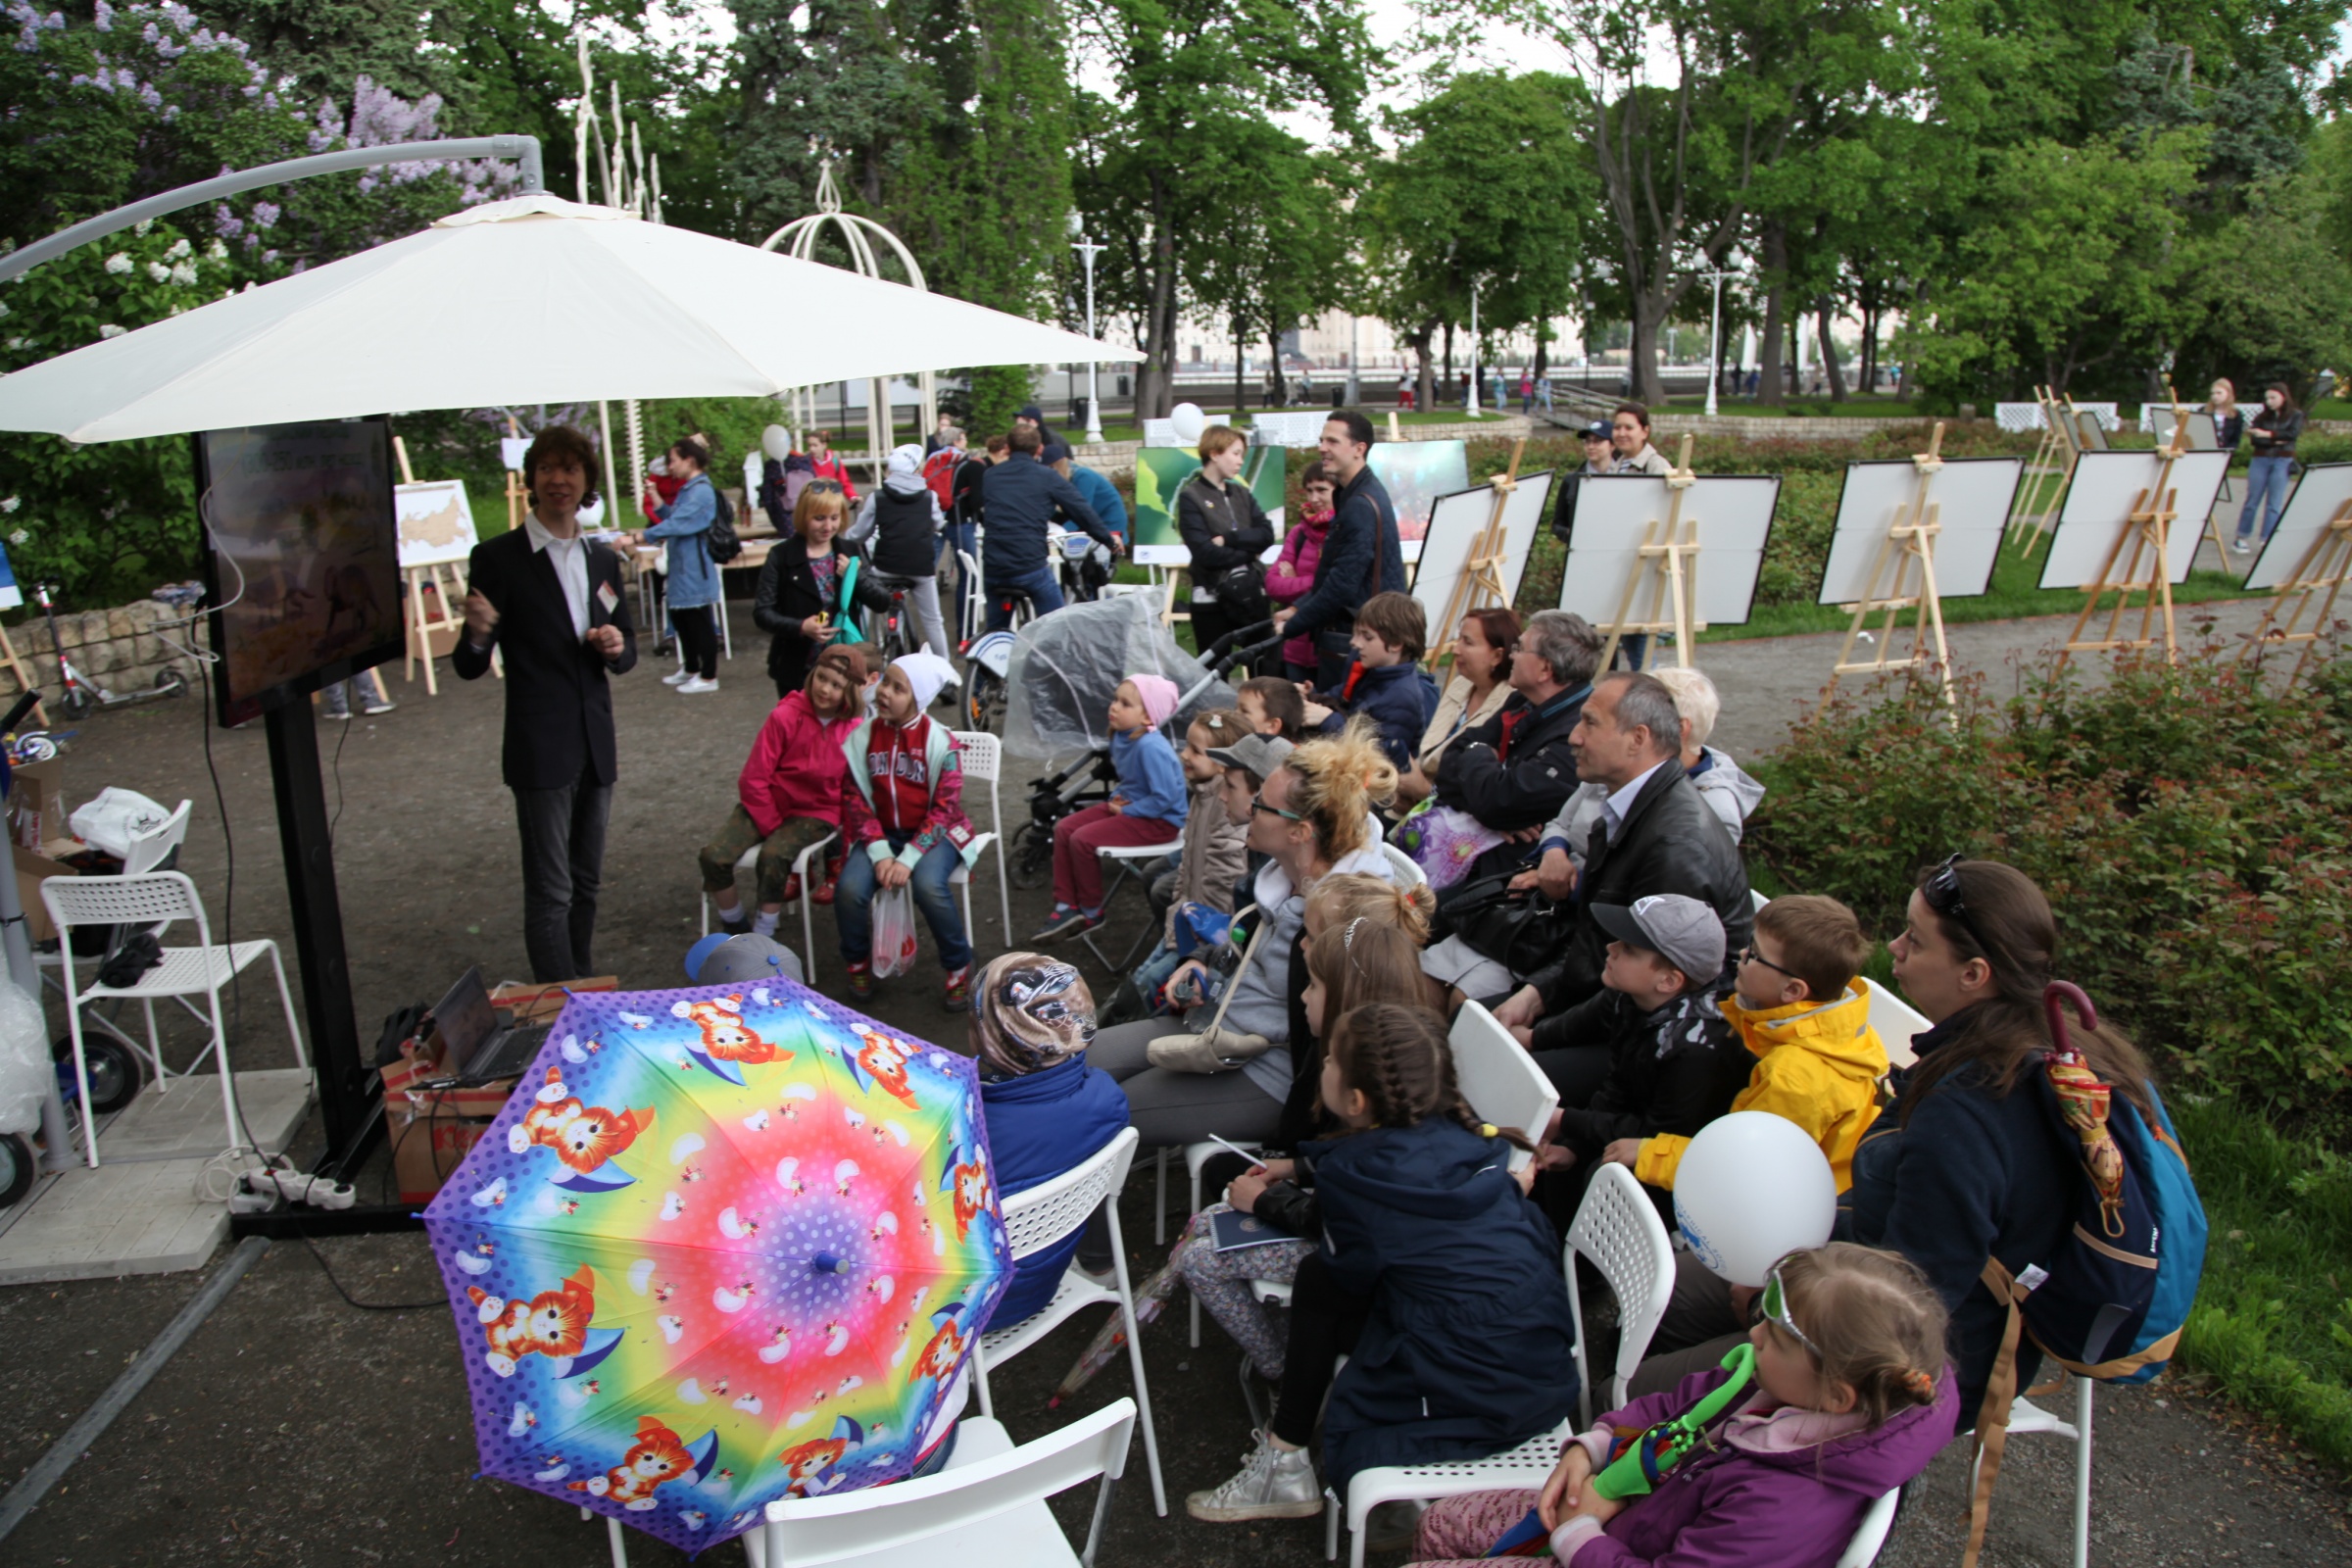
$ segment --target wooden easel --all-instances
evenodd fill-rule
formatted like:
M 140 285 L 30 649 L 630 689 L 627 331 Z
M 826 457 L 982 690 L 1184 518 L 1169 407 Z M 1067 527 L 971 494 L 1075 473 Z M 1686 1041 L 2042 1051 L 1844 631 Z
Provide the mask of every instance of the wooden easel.
M 1517 488 L 1516 474 L 1527 443 L 1524 437 L 1515 441 L 1507 469 L 1490 480 L 1494 495 L 1488 523 L 1471 541 L 1460 574 L 1449 593 L 1442 617 L 1429 630 L 1432 647 L 1427 656 L 1432 673 L 1450 652 L 1451 640 L 1446 634 L 1472 612 L 1491 607 L 1509 608 L 1510 599 L 1500 575 L 1505 565 L 1503 514 L 1509 499 Z
M 2036 400 L 2041 410 L 2044 433 L 2019 493 L 2019 510 L 2012 514 L 2013 529 L 2022 536 L 2021 553 L 2030 555 L 2041 536 L 2055 525 L 2082 450 L 2071 401 L 2060 399 L 2049 386 L 2036 386 Z M 2037 512 L 2025 511 L 2038 487 L 2038 470 L 2054 471 L 2060 480 L 2047 508 Z
M 416 666 L 421 663 L 428 695 L 438 696 L 435 658 L 452 653 L 465 628 L 461 607 L 468 589 L 463 563 L 442 563 L 404 568 L 407 632 L 404 660 L 404 681 L 415 682 Z M 416 482 L 403 438 L 394 436 L 394 448 L 404 483 Z M 510 515 L 514 515 L 519 497 L 518 476 L 509 471 Z M 503 680 L 503 666 L 494 649 L 491 667 Z M 429 612 L 425 602 L 428 592 L 434 602 Z
M 2054 666 L 2062 670 L 2073 654 L 2153 646 L 2161 640 L 2168 663 L 2178 662 L 2178 643 L 2168 565 L 2168 534 L 2177 514 L 2178 488 L 2172 483 L 2173 466 L 2185 450 L 2186 424 L 2177 422 L 2173 442 L 2161 452 L 2156 484 L 2139 492 L 2126 524 L 2107 553 L 2097 577 L 2082 590 L 2089 596 Z M 2086 642 L 2082 634 L 2105 595 L 2115 595 L 2104 637 Z M 2118 637 L 2118 629 L 2134 593 L 2144 595 L 2137 637 Z M 2161 637 L 2155 632 L 2155 617 L 2161 610 Z M 2120 576 L 2117 571 L 2119 561 L 2125 563 Z
M 1596 667 L 1605 670 L 1611 667 L 1617 647 L 1626 634 L 1674 633 L 1678 667 L 1691 667 L 1691 644 L 1694 632 L 1706 629 L 1693 612 L 1694 568 L 1699 547 L 1696 537 L 1696 519 L 1682 516 L 1684 494 L 1697 477 L 1689 467 L 1694 439 L 1689 433 L 1683 437 L 1676 466 L 1665 478 L 1671 497 L 1669 515 L 1662 521 L 1654 519 L 1646 526 L 1635 568 L 1629 577 Z M 1630 618 L 1635 602 L 1645 582 L 1650 587 L 1646 618 L 1637 621 Z
M 2352 576 L 2352 501 L 2344 502 L 2307 550 L 2288 578 L 2280 583 L 2252 644 L 2257 659 L 2272 645 L 2304 644 L 2304 649 L 2289 677 L 2290 682 L 2301 677 L 2332 620 L 2335 602 L 2348 576 Z
M 1944 465 L 1938 453 L 1945 426 L 1941 420 L 1935 425 L 1929 452 L 1913 455 L 1917 480 L 1911 502 L 1888 527 L 1874 558 L 1864 596 L 1853 608 L 1853 621 L 1829 684 L 1832 689 L 1845 673 L 1880 674 L 1891 669 L 1914 668 L 1929 662 L 1928 641 L 1932 634 L 1935 660 L 1947 705 L 1957 707 L 1935 564 L 1935 543 L 1940 532 L 1939 505 L 1930 497 L 1934 481 Z M 1875 638 L 1877 657 L 1867 662 L 1854 662 L 1853 647 L 1873 614 L 1884 616 Z M 1905 610 L 1914 611 L 1910 652 L 1898 657 L 1893 654 L 1893 629 L 1897 618 Z M 1905 586 L 1915 564 L 1918 572 L 1917 586 Z
M 2186 420 L 2190 413 L 2180 402 L 2171 379 L 2168 374 L 2163 381 L 2174 419 L 2174 434 L 2171 444 L 2176 450 L 2186 450 Z M 2217 551 L 2217 559 L 2224 570 L 2228 569 L 2230 551 L 2222 531 L 2217 503 L 2207 509 L 2206 530 Z

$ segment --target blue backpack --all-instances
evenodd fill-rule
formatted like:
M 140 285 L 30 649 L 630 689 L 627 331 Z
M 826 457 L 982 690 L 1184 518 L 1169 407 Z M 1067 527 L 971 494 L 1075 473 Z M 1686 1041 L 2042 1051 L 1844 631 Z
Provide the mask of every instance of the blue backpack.
M 1997 1299 L 2009 1302 L 2009 1321 L 1975 1427 L 1981 1455 L 1964 1564 L 1973 1568 L 1981 1548 L 2016 1387 L 2016 1352 L 2021 1329 L 2070 1375 L 2125 1384 L 2145 1383 L 2169 1363 L 2196 1293 L 2207 1245 L 2208 1223 L 2169 1115 L 2151 1085 L 2152 1121 L 2098 1080 L 2069 1042 L 2060 1003 L 2072 1002 L 2086 1028 L 2098 1027 L 2090 1000 L 2071 983 L 2053 982 L 2044 993 L 2054 1045 L 2032 1079 L 2056 1138 L 2083 1161 L 2070 1236 L 2055 1256 L 2012 1273 L 1995 1258 L 1988 1258 L 1981 1278 Z

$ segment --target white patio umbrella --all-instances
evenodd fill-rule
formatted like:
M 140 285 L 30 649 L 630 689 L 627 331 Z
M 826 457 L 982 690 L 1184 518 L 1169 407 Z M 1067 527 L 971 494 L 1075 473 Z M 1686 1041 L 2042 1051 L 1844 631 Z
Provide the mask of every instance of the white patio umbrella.
M 792 387 L 970 366 L 1141 359 L 1141 355 L 992 309 L 541 193 L 484 205 L 450 216 L 418 233 L 0 377 L 0 429 L 48 432 L 89 442 L 391 412 L 694 396 L 764 396 Z

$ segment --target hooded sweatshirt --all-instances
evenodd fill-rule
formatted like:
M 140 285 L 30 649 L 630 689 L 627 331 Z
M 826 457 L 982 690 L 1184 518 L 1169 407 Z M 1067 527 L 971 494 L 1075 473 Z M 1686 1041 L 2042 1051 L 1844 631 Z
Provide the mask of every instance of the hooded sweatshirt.
M 1557 1244 L 1549 1223 L 1508 1174 L 1509 1146 L 1442 1116 L 1404 1128 L 1381 1128 L 1300 1146 L 1298 1154 L 1315 1187 L 1320 1206 L 1324 1262 L 1339 1289 L 1371 1299 L 1370 1313 L 1349 1360 L 1335 1379 L 1325 1421 L 1326 1466 L 1336 1489 L 1363 1467 L 1498 1451 L 1566 1420 L 1578 1400 L 1573 1327 Z
M 1736 996 L 1722 1004 L 1722 1012 L 1756 1062 L 1746 1086 L 1734 1101 L 1730 1109 L 1769 1111 L 1797 1125 L 1818 1143 L 1830 1161 L 1840 1194 L 1850 1187 L 1854 1149 L 1878 1115 L 1878 1082 L 1887 1071 L 1888 1059 L 1882 1041 L 1869 1022 L 1870 984 L 1858 978 L 1838 1000 L 1824 1006 L 1808 1002 L 1755 1010 L 1742 1005 Z M 1690 1138 L 1664 1133 L 1644 1138 L 1634 1172 L 1641 1182 L 1670 1190 Z
M 1778 1405 L 1759 1390 L 1711 1429 L 1716 1443 L 1704 1445 L 1603 1527 L 1588 1518 L 1567 1523 L 1552 1537 L 1555 1555 L 1570 1568 L 1633 1568 L 1665 1559 L 1690 1568 L 1833 1568 L 1873 1501 L 1920 1475 L 1950 1438 L 1958 1407 L 1953 1378 L 1948 1367 L 1937 1383 L 1936 1402 L 1897 1410 L 1877 1426 Z M 1640 1431 L 1686 1410 L 1730 1376 L 1723 1369 L 1690 1375 L 1671 1393 L 1645 1396 L 1598 1417 L 1592 1430 L 1575 1440 L 1603 1455 L 1616 1430 Z
M 1225 1029 L 1262 1036 L 1279 1044 L 1246 1062 L 1241 1070 L 1249 1081 L 1279 1102 L 1288 1099 L 1293 1085 L 1293 1061 L 1286 1044 L 1290 1034 L 1289 986 L 1291 953 L 1301 932 L 1306 890 L 1294 887 L 1287 869 L 1271 859 L 1255 874 L 1251 899 L 1268 924 L 1247 967 L 1232 977 L 1234 993 L 1224 1018 Z M 1336 860 L 1326 875 L 1360 873 L 1393 882 L 1396 874 L 1375 832 L 1365 846 Z M 1187 1020 L 1192 1028 L 1204 1028 L 1215 1009 L 1206 1004 Z

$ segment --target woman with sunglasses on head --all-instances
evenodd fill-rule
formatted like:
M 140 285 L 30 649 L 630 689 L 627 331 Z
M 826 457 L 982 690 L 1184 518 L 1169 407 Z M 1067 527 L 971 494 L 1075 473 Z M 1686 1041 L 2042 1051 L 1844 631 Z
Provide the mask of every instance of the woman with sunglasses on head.
M 1414 1555 L 1421 1568 L 1470 1568 L 1534 1509 L 1548 1537 L 1548 1557 L 1567 1568 L 1669 1562 L 1713 1568 L 1829 1568 L 1838 1561 L 1875 1498 L 1918 1477 L 1948 1440 L 1958 1405 L 1944 1347 L 1946 1313 L 1918 1268 L 1892 1252 L 1837 1243 L 1781 1258 L 1761 1292 L 1762 1314 L 1748 1336 L 1754 1362 L 1745 1382 L 1724 1394 L 1741 1372 L 1724 1366 L 1692 1374 L 1676 1387 L 1598 1415 L 1590 1430 L 1573 1439 L 1542 1491 L 1494 1491 L 1447 1498 L 1433 1505 L 1419 1523 Z M 1724 1411 L 1643 1495 L 1610 1499 L 1595 1483 L 1630 1434 L 1640 1434 L 1692 1412 L 1713 1395 Z
M 2000 1349 L 2008 1309 L 1980 1279 L 1988 1255 L 2015 1273 L 2054 1260 L 2067 1243 L 2082 1169 L 2079 1151 L 2061 1142 L 2031 1077 L 2053 1045 L 2044 1005 L 2044 989 L 2057 975 L 2058 932 L 2049 905 L 2033 881 L 2009 865 L 1954 856 L 1924 877 L 1909 901 L 1904 929 L 1889 943 L 1896 986 L 1935 1027 L 1911 1041 L 1917 1061 L 1896 1073 L 1897 1097 L 1854 1152 L 1845 1233 L 1854 1241 L 1898 1251 L 1918 1264 L 1952 1315 L 1951 1343 L 1959 1376 L 1959 1424 L 1973 1424 Z M 2075 1025 L 2068 1035 L 2098 1078 L 2147 1115 L 2155 1105 L 2147 1068 L 2137 1049 L 2115 1031 Z M 2041 1353 L 2029 1338 L 2017 1349 L 2018 1388 L 2029 1386 Z

